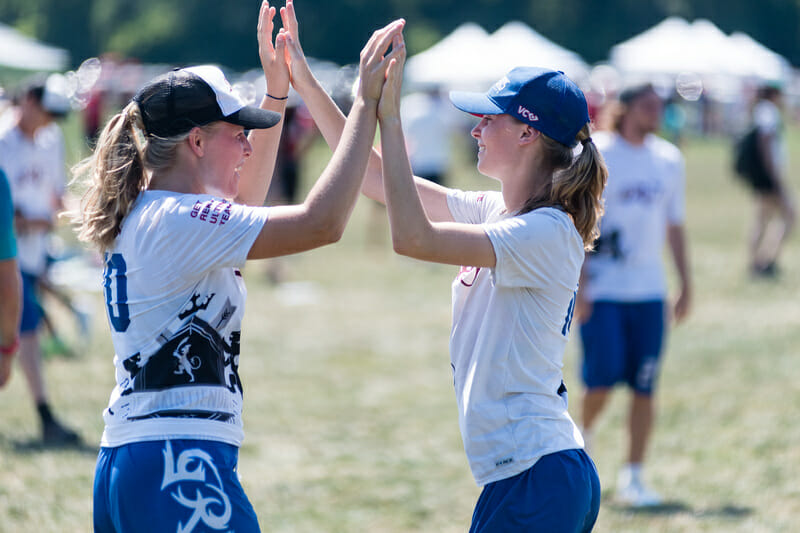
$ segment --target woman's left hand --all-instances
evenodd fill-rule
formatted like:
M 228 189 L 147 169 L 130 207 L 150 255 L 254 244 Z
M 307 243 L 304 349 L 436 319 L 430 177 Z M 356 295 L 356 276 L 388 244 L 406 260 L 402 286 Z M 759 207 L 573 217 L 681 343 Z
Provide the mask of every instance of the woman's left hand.
M 286 60 L 286 41 L 283 28 L 280 30 L 273 45 L 272 37 L 274 29 L 273 19 L 276 13 L 276 9 L 270 6 L 268 1 L 264 0 L 260 9 L 257 32 L 260 59 L 267 83 L 267 91 L 275 97 L 280 98 L 287 96 L 289 88 L 289 70 Z
M 405 45 L 402 33 L 393 36 L 392 45 L 392 50 L 397 52 L 396 56 L 392 58 L 387 68 L 386 77 L 383 86 L 381 96 L 378 107 L 378 118 L 382 121 L 389 119 L 399 118 L 400 114 L 400 105 L 403 75 L 403 71 L 406 55 Z

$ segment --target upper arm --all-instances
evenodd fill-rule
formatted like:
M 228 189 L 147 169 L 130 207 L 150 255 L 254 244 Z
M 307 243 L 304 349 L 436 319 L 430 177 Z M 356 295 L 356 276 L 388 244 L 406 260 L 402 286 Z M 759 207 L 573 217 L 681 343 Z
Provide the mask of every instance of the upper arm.
M 262 227 L 260 232 L 253 243 L 248 254 L 248 259 L 260 259 L 287 255 L 308 250 L 334 242 L 338 237 L 304 204 L 290 206 L 278 206 L 270 208 L 269 217 Z
M 395 248 L 398 253 L 423 260 L 447 264 L 481 267 L 494 267 L 496 263 L 495 250 L 482 225 L 450 222 L 432 223 L 426 237 L 417 239 L 412 239 Z

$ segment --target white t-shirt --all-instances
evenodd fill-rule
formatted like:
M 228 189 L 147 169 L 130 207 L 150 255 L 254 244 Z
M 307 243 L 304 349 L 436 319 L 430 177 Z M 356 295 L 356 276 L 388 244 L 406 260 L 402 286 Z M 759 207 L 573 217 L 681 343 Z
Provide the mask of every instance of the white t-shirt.
M 174 438 L 190 438 L 216 440 L 239 446 L 243 438 L 242 421 L 242 387 L 238 375 L 240 335 L 246 292 L 239 270 L 268 216 L 268 208 L 234 204 L 206 195 L 179 194 L 167 191 L 144 191 L 137 199 L 132 210 L 123 221 L 122 229 L 113 247 L 105 254 L 104 293 L 115 352 L 116 383 L 103 416 L 106 426 L 100 443 L 104 446 L 115 446 L 138 441 Z
M 513 476 L 529 468 L 542 456 L 564 450 L 583 447 L 583 440 L 567 409 L 566 394 L 561 394 L 563 359 L 584 252 L 583 242 L 569 216 L 556 208 L 541 208 L 520 216 L 507 216 L 501 194 L 497 192 L 474 193 L 452 190 L 448 196 L 449 208 L 456 221 L 482 225 L 496 252 L 495 269 L 463 267 L 453 283 L 453 319 L 450 348 L 460 427 L 466 453 L 476 482 L 482 485 Z
M 666 295 L 666 281 L 662 257 L 668 225 L 681 225 L 685 217 L 685 183 L 684 162 L 679 150 L 672 144 L 654 135 L 647 136 L 643 144 L 638 146 L 629 143 L 615 132 L 595 132 L 592 138 L 603 156 L 609 172 L 608 182 L 604 192 L 605 213 L 601 221 L 601 235 L 594 254 L 588 258 L 586 293 L 589 300 L 632 302 L 663 299 Z
M 24 135 L 18 127 L 13 127 L 0 134 L 0 167 L 5 171 L 11 188 L 14 208 L 28 218 L 49 220 L 53 218 L 58 199 L 63 195 L 65 184 L 65 167 L 63 137 L 57 125 L 54 123 L 38 131 L 36 136 L 32 139 Z M 24 272 L 35 275 L 42 275 L 46 268 L 48 231 L 37 231 L 17 234 L 19 268 Z

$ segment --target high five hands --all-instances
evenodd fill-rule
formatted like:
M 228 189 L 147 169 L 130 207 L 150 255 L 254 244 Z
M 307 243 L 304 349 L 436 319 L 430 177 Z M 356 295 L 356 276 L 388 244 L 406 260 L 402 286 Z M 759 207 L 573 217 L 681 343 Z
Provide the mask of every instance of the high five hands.
M 388 112 L 399 109 L 399 96 L 402 79 L 402 69 L 406 56 L 405 45 L 402 33 L 406 20 L 398 19 L 373 33 L 361 52 L 359 70 L 360 77 L 357 94 L 367 102 L 378 103 L 382 98 L 382 93 L 390 83 L 389 99 L 382 103 Z M 279 8 L 283 26 L 276 37 L 275 46 L 265 50 L 267 54 L 274 53 L 273 57 L 283 51 L 291 84 L 298 90 L 315 82 L 300 42 L 299 27 L 293 0 L 286 0 L 286 6 Z M 275 12 L 265 1 L 262 7 L 262 18 L 270 17 L 267 30 L 272 33 L 272 24 L 271 19 Z M 264 54 L 262 54 L 262 65 L 264 62 Z

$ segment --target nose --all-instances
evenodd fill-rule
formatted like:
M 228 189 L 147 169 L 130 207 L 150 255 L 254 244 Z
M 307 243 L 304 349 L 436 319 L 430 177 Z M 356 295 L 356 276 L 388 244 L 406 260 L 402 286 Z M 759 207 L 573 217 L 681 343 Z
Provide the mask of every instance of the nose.
M 252 153 L 252 146 L 250 142 L 249 141 L 248 137 L 245 136 L 243 142 L 243 150 L 244 156 L 245 158 L 249 158 Z
M 486 119 L 482 117 L 478 124 L 475 125 L 471 131 L 471 136 L 477 139 L 481 138 L 480 137 L 481 131 L 485 124 Z

